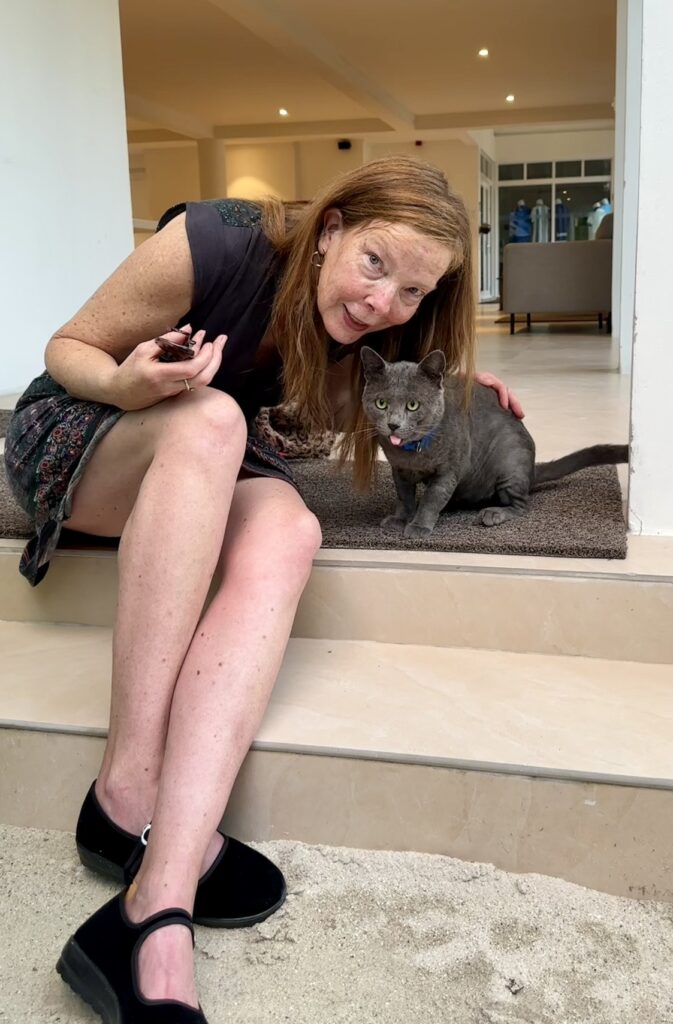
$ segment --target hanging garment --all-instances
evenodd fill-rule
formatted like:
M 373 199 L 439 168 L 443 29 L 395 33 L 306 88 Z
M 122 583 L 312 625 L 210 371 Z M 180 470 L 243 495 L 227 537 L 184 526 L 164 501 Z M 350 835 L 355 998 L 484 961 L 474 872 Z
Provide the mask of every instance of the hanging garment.
M 557 200 L 555 210 L 555 236 L 557 241 L 564 241 L 568 240 L 570 228 L 570 215 L 568 210 L 565 205 L 561 200 Z
M 532 237 L 532 233 L 531 210 L 525 205 L 519 206 L 510 214 L 509 223 L 509 238 L 511 242 L 530 242 Z
M 540 202 L 533 207 L 531 214 L 533 233 L 532 240 L 535 242 L 541 242 L 545 243 L 549 241 L 550 210 L 544 203 Z
M 595 239 L 597 229 L 600 223 L 608 211 L 597 202 L 588 216 L 588 228 L 589 226 L 588 236 L 590 240 Z

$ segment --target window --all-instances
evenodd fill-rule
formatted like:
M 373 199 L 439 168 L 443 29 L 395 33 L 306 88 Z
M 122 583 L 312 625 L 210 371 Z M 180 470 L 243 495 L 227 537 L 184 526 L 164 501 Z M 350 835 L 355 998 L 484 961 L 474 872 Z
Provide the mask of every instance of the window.
M 555 167 L 555 173 L 556 177 L 582 177 L 582 160 L 568 160 L 566 161 L 557 161 Z
M 548 179 L 552 177 L 552 161 L 547 162 L 528 163 L 526 169 L 526 175 L 527 179 Z
M 517 164 L 503 164 L 499 165 L 498 174 L 500 181 L 522 180 L 524 177 L 524 163 L 519 163 Z
M 611 159 L 593 159 L 584 161 L 584 176 L 611 176 Z

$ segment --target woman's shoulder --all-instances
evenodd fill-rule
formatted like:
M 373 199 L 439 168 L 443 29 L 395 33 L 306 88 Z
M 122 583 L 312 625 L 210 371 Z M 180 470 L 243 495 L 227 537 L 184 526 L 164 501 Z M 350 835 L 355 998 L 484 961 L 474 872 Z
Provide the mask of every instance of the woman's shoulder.
M 262 209 L 260 205 L 252 201 L 232 198 L 218 198 L 177 204 L 168 209 L 159 219 L 157 227 L 158 232 L 170 221 L 181 214 L 194 215 L 215 219 L 215 214 L 220 223 L 230 227 L 255 229 L 261 227 L 262 215 Z
M 262 214 L 261 206 L 251 201 L 231 198 L 204 200 L 205 205 L 214 207 L 224 224 L 234 227 L 246 227 L 255 228 L 261 226 Z

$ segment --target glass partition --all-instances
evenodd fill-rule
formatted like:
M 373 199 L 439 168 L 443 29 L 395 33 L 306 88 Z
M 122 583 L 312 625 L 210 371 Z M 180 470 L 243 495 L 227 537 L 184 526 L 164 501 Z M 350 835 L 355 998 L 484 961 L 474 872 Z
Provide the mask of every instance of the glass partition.
M 552 240 L 551 210 L 552 204 L 552 185 L 532 185 L 528 183 L 520 186 L 499 186 L 499 238 L 501 251 L 508 242 L 547 242 Z
M 605 215 L 612 212 L 612 206 L 610 202 L 610 182 L 578 182 L 557 184 L 554 211 L 555 241 L 578 241 L 594 239 L 599 225 Z

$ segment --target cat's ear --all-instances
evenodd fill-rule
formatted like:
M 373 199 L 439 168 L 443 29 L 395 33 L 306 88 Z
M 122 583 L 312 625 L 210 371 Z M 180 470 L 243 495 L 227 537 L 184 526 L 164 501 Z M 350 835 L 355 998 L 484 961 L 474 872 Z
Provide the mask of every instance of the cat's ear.
M 434 350 L 427 355 L 419 364 L 419 369 L 434 382 L 439 383 L 443 380 L 446 370 L 446 359 L 444 353 L 440 350 Z
M 363 346 L 360 350 L 360 357 L 364 370 L 365 376 L 368 380 L 375 377 L 383 372 L 386 365 L 385 361 L 375 350 L 368 346 Z

